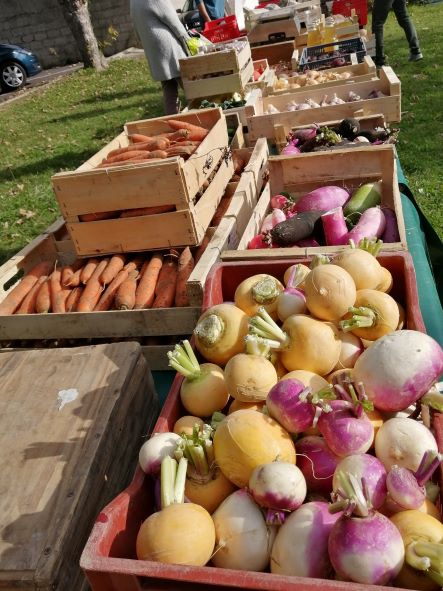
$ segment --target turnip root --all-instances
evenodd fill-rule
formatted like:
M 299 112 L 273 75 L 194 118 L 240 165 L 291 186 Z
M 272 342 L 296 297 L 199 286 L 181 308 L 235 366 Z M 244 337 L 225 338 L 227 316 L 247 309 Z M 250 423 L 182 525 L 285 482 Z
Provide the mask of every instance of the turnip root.
M 431 337 L 421 332 L 409 330 L 394 331 L 378 339 L 360 355 L 355 364 L 353 372 L 356 381 L 364 383 L 367 396 L 379 410 L 391 412 L 401 411 L 415 402 L 425 394 L 438 379 L 443 372 L 443 351 L 439 344 Z
M 364 454 L 356 454 L 350 455 L 342 459 L 337 466 L 334 473 L 333 484 L 333 489 L 336 496 L 336 500 L 338 500 L 338 491 L 340 488 L 340 484 L 338 476 L 340 472 L 351 474 L 356 478 L 358 482 L 364 483 L 368 501 L 374 509 L 379 509 L 384 503 L 387 493 L 386 481 L 387 473 L 381 461 L 375 457 L 366 453 Z
M 145 473 L 155 475 L 160 471 L 162 460 L 166 457 L 174 457 L 174 454 L 177 444 L 180 440 L 180 436 L 175 433 L 165 432 L 167 433 L 156 433 L 141 446 L 139 453 L 139 462 L 140 466 Z
M 315 393 L 322 389 L 327 387 L 328 383 L 326 379 L 321 376 L 310 371 L 304 370 L 294 370 L 282 376 L 281 380 L 292 379 L 296 379 L 300 381 L 305 387 L 309 388 L 311 392 Z
M 345 315 L 343 320 L 339 322 L 340 328 L 345 332 L 350 331 L 358 337 L 374 341 L 387 334 L 397 330 L 399 322 L 399 310 L 397 302 L 388 294 L 374 289 L 362 289 L 357 291 L 354 305 L 349 308 L 349 313 Z
M 256 274 L 242 281 L 235 290 L 234 299 L 236 306 L 245 312 L 249 316 L 256 314 L 261 305 L 265 308 L 272 318 L 276 318 L 277 312 L 277 299 L 280 293 L 284 290 L 284 286 L 275 278 L 268 274 Z
M 304 288 L 304 280 L 311 270 L 308 266 L 300 263 L 296 263 L 287 268 L 284 274 L 284 282 L 285 286 L 288 286 L 292 271 L 295 269 L 295 273 L 292 282 L 293 286 L 303 290 Z
M 323 320 L 335 321 L 341 318 L 355 302 L 356 296 L 356 289 L 354 281 L 351 276 L 347 271 L 336 265 L 333 264 L 317 265 L 305 279 L 305 293 L 307 309 L 315 316 Z
M 360 248 L 350 248 L 338 254 L 333 258 L 333 264 L 341 267 L 347 271 L 353 279 L 357 290 L 366 289 L 377 289 L 383 278 L 383 272 L 380 264 L 372 254 Z
M 296 440 L 297 465 L 304 474 L 309 491 L 323 494 L 327 496 L 331 493 L 333 484 L 333 476 L 337 466 L 341 458 L 332 452 L 329 448 L 324 438 L 316 435 L 309 435 Z
M 266 509 L 272 510 L 268 514 L 267 520 L 272 522 L 275 513 L 294 511 L 302 504 L 306 496 L 307 490 L 306 482 L 303 474 L 297 466 L 286 462 L 277 461 L 265 464 L 256 467 L 251 474 L 248 485 L 249 491 L 257 504 Z

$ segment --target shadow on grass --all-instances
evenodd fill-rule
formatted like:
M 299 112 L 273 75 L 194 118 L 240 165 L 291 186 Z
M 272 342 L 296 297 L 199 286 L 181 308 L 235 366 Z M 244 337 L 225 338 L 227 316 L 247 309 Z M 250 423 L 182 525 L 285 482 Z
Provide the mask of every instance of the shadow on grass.
M 92 97 L 81 100 L 78 104 L 94 104 L 98 102 L 108 102 L 116 100 L 124 99 L 125 100 L 131 97 L 141 97 L 146 94 L 156 94 L 160 92 L 161 88 L 160 84 L 157 86 L 143 86 L 139 89 L 128 92 L 116 92 L 114 93 L 104 92 L 100 95 L 95 95 Z

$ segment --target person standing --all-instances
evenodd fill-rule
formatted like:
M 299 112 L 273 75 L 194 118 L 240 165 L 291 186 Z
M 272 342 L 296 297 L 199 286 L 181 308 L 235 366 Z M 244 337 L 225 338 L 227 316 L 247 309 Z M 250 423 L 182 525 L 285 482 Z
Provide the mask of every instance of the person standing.
M 163 95 L 165 115 L 176 114 L 179 110 L 179 99 L 178 94 L 181 83 L 179 63 L 179 59 L 188 56 L 186 41 L 189 37 L 188 33 L 179 19 L 172 5 L 170 0 L 130 0 L 130 12 L 134 27 L 140 39 L 154 80 L 161 82 Z
M 200 21 L 202 28 L 204 28 L 204 24 L 213 20 L 216 20 L 224 17 L 225 9 L 225 0 L 195 0 L 198 9 L 200 14 Z
M 410 50 L 409 61 L 417 61 L 423 58 L 420 48 L 417 33 L 407 9 L 406 4 L 406 0 L 374 0 L 372 12 L 372 32 L 375 36 L 376 46 L 376 51 L 375 62 L 378 67 L 384 66 L 385 62 L 383 29 L 390 10 L 393 9 L 399 25 L 403 28 Z

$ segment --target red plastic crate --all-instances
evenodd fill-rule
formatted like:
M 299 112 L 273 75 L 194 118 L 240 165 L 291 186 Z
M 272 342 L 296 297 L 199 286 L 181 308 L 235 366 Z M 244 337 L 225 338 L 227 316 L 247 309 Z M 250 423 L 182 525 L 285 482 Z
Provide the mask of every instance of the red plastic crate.
M 164 564 L 136 559 L 135 542 L 140 525 L 153 512 L 153 480 L 137 468 L 132 483 L 106 507 L 99 515 L 83 552 L 80 563 L 88 579 L 93 591 L 142 591 L 147 588 L 153 591 L 171 590 L 178 591 L 228 591 L 233 588 L 241 588 L 245 590 L 291 591 L 388 591 L 391 587 L 358 584 L 338 581 L 303 578 L 211 567 L 195 567 Z M 217 264 L 212 269 L 206 283 L 204 307 L 231 300 L 238 284 L 245 278 L 258 273 L 267 272 L 282 280 L 285 269 L 294 261 L 281 260 L 247 262 L 230 262 Z M 394 288 L 391 294 L 405 307 L 407 328 L 426 332 L 419 306 L 415 274 L 411 256 L 408 252 L 384 253 L 377 259 L 393 274 Z M 177 373 L 153 432 L 171 431 L 176 420 L 185 413 L 180 401 L 180 388 L 183 378 Z M 439 449 L 443 452 L 443 415 L 436 414 L 434 421 Z M 308 263 L 309 259 L 297 259 L 297 262 Z
M 202 33 L 210 42 L 217 43 L 227 41 L 246 35 L 246 31 L 240 31 L 238 27 L 237 20 L 235 15 L 231 15 L 223 18 L 205 23 L 205 27 Z
M 351 16 L 351 10 L 355 9 L 359 19 L 359 25 L 364 27 L 367 23 L 367 17 L 368 11 L 367 4 L 367 0 L 334 0 L 332 7 L 332 14 L 340 14 L 344 16 Z

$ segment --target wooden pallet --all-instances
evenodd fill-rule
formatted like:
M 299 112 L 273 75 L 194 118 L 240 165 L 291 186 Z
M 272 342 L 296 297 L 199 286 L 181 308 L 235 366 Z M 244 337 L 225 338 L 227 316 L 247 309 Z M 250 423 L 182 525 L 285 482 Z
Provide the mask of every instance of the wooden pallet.
M 232 175 L 233 167 L 227 151 L 228 143 L 226 120 L 220 109 L 207 109 L 195 113 L 181 114 L 173 117 L 206 127 L 210 132 L 187 162 L 177 156 L 165 160 L 108 168 L 95 168 L 114 147 L 129 145 L 129 136 L 133 133 L 153 135 L 171 130 L 166 122 L 172 116 L 127 123 L 124 132 L 75 171 L 56 174 L 51 178 L 55 194 L 78 256 L 161 249 L 173 246 L 195 245 L 200 243 L 220 200 L 227 183 Z M 176 211 L 156 215 L 127 218 L 119 218 L 90 222 L 81 222 L 79 216 L 84 214 L 160 205 L 173 204 Z M 202 186 L 218 166 L 218 171 L 207 189 L 202 191 Z
M 280 124 L 292 127 L 322 121 L 343 119 L 347 117 L 363 116 L 382 113 L 387 122 L 397 122 L 401 120 L 401 86 L 400 81 L 390 67 L 382 67 L 380 71 L 380 79 L 361 82 L 352 82 L 348 85 L 342 84 L 328 88 L 327 94 L 336 93 L 338 97 L 345 98 L 350 90 L 365 98 L 372 90 L 378 90 L 384 93 L 383 97 L 371 99 L 363 99 L 359 101 L 299 111 L 286 111 L 286 105 L 292 101 L 302 102 L 308 98 L 320 102 L 326 91 L 309 89 L 302 92 L 283 94 L 285 95 L 263 97 L 259 103 L 258 108 L 262 114 L 251 117 L 248 121 L 249 141 L 253 142 L 260 137 L 274 138 L 274 125 Z M 271 114 L 265 114 L 267 108 L 270 103 L 282 112 Z
M 367 81 L 377 77 L 376 66 L 370 56 L 365 56 L 363 62 L 352 65 L 348 65 L 341 67 L 328 69 L 327 73 L 334 73 L 338 74 L 349 73 L 351 74 L 350 78 L 342 80 L 333 80 L 321 83 L 311 86 L 302 86 L 295 88 L 291 85 L 299 83 L 299 76 L 302 74 L 291 76 L 287 79 L 289 86 L 283 89 L 278 89 L 275 82 L 273 89 L 265 96 L 277 96 L 290 93 L 299 93 L 308 90 L 319 90 L 335 86 L 357 82 Z
M 179 60 L 184 91 L 187 101 L 199 98 L 207 98 L 223 94 L 238 92 L 243 93 L 246 85 L 253 76 L 253 68 L 250 45 L 245 36 L 234 41 L 243 44 L 239 51 L 232 49 L 187 57 Z M 227 43 L 218 43 L 216 47 L 223 47 Z
M 296 247 L 247 250 L 248 243 L 259 231 L 263 220 L 269 210 L 271 196 L 284 191 L 301 195 L 321 186 L 332 185 L 345 186 L 350 190 L 354 190 L 363 183 L 382 180 L 382 205 L 395 209 L 400 238 L 400 242 L 384 244 L 382 250 L 386 252 L 391 251 L 407 250 L 406 232 L 397 178 L 395 152 L 394 147 L 389 145 L 370 148 L 356 148 L 352 150 L 336 150 L 332 152 L 323 152 L 303 154 L 296 157 L 277 156 L 269 158 L 269 182 L 260 198 L 236 250 L 223 251 L 220 258 L 227 260 L 275 259 L 311 256 L 322 253 L 335 253 L 348 246 L 326 246 L 302 248 Z
M 158 401 L 151 374 L 137 343 L 121 343 L 70 349 L 0 352 L 0 359 L 0 439 L 3 451 L 0 460 L 2 491 L 0 498 L 0 521 L 2 525 L 0 544 L 0 588 L 21 591 L 36 589 L 43 591 L 79 591 L 87 588 L 84 574 L 79 565 L 80 555 L 100 510 L 127 485 L 136 467 L 140 445 L 150 433 L 158 413 Z M 71 391 L 72 400 L 63 405 L 63 391 Z

